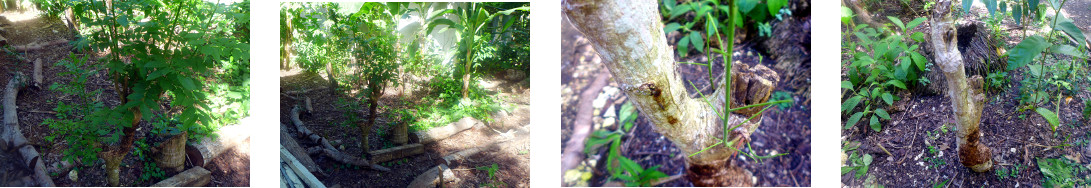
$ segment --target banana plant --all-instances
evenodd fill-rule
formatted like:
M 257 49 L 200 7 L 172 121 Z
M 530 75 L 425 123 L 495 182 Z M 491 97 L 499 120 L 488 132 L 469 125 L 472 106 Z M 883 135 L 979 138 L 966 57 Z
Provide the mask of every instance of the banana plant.
M 476 47 L 483 41 L 484 37 L 494 38 L 499 36 L 509 28 L 512 24 L 513 19 L 509 19 L 497 32 L 485 35 L 481 33 L 494 18 L 500 15 L 510 15 L 517 11 L 529 11 L 529 5 L 490 13 L 489 8 L 481 3 L 468 3 L 455 9 L 447 9 L 436 13 L 429 17 L 436 19 L 431 20 L 428 24 L 426 33 L 441 32 L 450 29 L 454 29 L 460 36 L 458 44 L 460 52 L 465 51 L 462 74 L 463 86 L 462 91 L 463 99 L 468 98 L 468 93 L 470 77 L 470 69 L 473 64 L 473 53 Z M 441 16 L 450 15 L 457 17 L 458 22 Z M 433 30 L 438 26 L 447 26 L 437 31 Z

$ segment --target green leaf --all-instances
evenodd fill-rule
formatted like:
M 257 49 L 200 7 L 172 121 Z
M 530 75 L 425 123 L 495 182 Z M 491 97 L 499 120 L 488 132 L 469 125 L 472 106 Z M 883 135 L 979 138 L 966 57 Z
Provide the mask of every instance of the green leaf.
M 845 126 L 844 125 L 843 129 L 848 129 L 852 127 L 854 125 L 862 118 L 863 114 L 863 112 L 856 112 L 847 120 Z
M 1020 5 L 1017 5 L 1013 6 L 1012 16 L 1015 21 L 1017 25 L 1022 25 L 1021 22 L 1022 16 L 1025 12 Z
M 985 4 L 987 9 L 990 14 L 990 16 L 995 16 L 995 14 L 997 7 L 997 0 L 982 0 Z
M 1057 21 L 1055 30 L 1059 30 L 1065 32 L 1069 36 L 1076 40 L 1078 46 L 1083 46 L 1085 40 L 1085 36 L 1082 30 L 1074 24 L 1072 20 L 1062 14 L 1059 16 L 1057 16 Z
M 1062 45 L 1058 45 L 1051 48 L 1050 49 L 1051 52 L 1056 53 L 1062 54 L 1075 57 L 1076 58 L 1082 58 L 1086 55 L 1082 53 L 1081 53 L 1074 47 L 1069 45 L 1063 44 Z
M 893 100 L 893 96 L 889 93 L 888 92 L 884 92 L 881 94 L 881 98 L 889 105 L 892 105 Z
M 973 0 L 964 0 L 962 1 L 963 9 L 964 13 L 969 13 L 969 11 L 972 6 Z
M 1014 70 L 1022 67 L 1033 61 L 1040 53 L 1053 44 L 1047 42 L 1045 39 L 1038 35 L 1034 35 L 1026 38 L 1018 44 L 1009 52 L 1008 65 L 1007 70 Z
M 767 5 L 770 15 L 774 16 L 778 14 L 781 8 L 787 4 L 787 0 L 767 0 Z
M 694 46 L 699 52 L 703 52 L 703 49 L 705 45 L 705 43 L 699 32 L 690 32 L 689 37 L 689 38 Z
M 913 20 L 906 24 L 906 29 L 913 29 L 920 25 L 921 24 L 928 19 L 921 17 L 921 18 L 917 18 Z
M 676 31 L 680 28 L 680 24 L 678 23 L 672 23 L 674 22 L 667 24 L 664 29 L 664 34 L 668 34 L 672 32 Z
M 876 132 L 880 132 L 881 130 L 881 126 L 879 122 L 878 117 L 874 116 L 871 116 L 870 121 L 870 126 L 872 130 Z
M 892 21 L 892 23 L 893 23 L 903 30 L 903 31 L 906 30 L 906 27 L 900 19 L 895 17 L 889 16 L 886 17 Z
M 848 89 L 848 90 L 852 90 L 854 89 L 851 82 L 849 81 L 842 81 L 841 84 L 841 88 Z
M 1042 115 L 1045 120 L 1050 124 L 1054 132 L 1056 129 L 1059 125 L 1059 116 L 1048 109 L 1038 107 L 1035 111 L 1041 115 Z
M 157 70 L 148 75 L 147 81 L 153 80 L 167 74 L 171 72 L 171 69 L 163 68 L 161 68 Z
M 842 166 L 841 169 L 841 175 L 843 175 L 847 174 L 847 173 L 857 169 L 859 167 L 855 166 Z
M 757 6 L 759 1 L 757 0 L 736 0 L 736 4 L 738 7 L 738 11 L 742 14 L 747 14 L 751 11 Z
M 841 6 L 841 20 L 842 24 L 847 25 L 851 25 L 849 24 L 852 20 L 852 17 L 854 17 L 854 15 L 853 11 L 849 8 L 845 6 Z
M 907 88 L 904 83 L 898 80 L 890 80 L 885 84 L 891 85 L 897 87 L 901 89 L 907 89 Z
M 926 69 L 927 61 L 927 59 L 923 56 L 916 52 L 910 52 L 910 55 L 913 60 L 914 63 L 918 69 L 922 71 Z M 920 32 L 917 32 L 917 34 L 920 34 Z
M 677 6 L 673 9 L 671 10 L 669 20 L 682 15 L 690 11 L 692 8 L 691 6 L 687 6 L 683 5 L 684 6 Z
M 874 113 L 883 119 L 890 120 L 889 114 L 883 109 L 876 109 Z
M 843 112 L 847 112 L 850 111 L 856 107 L 863 98 L 863 96 L 856 96 L 851 98 L 850 98 L 843 102 L 841 107 L 841 111 Z
M 1007 3 L 1005 2 L 1001 2 L 999 5 L 999 12 L 1003 13 L 1007 12 Z
M 684 35 L 677 43 L 677 55 L 681 57 L 686 57 L 689 51 L 688 47 L 691 40 L 689 39 L 689 35 Z
M 179 77 L 177 78 L 179 82 L 183 87 L 184 88 L 188 90 L 196 90 L 197 88 L 192 79 L 190 78 L 183 77 Z

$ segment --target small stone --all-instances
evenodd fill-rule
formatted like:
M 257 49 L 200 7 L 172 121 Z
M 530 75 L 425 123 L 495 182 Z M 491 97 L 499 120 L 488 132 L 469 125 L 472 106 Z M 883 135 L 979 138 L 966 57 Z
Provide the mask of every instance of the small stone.
M 346 150 L 345 149 L 344 145 L 341 145 L 341 147 L 340 145 L 338 149 L 342 150 Z
M 1013 153 L 1017 152 L 1016 148 L 1012 148 L 1009 150 Z
M 944 153 L 943 151 L 939 151 L 938 154 L 937 158 L 938 157 L 942 157 Z
M 891 156 L 888 156 L 887 159 L 887 161 L 892 161 L 895 159 Z
M 914 161 L 918 161 L 920 158 L 924 153 L 923 152 L 919 154 L 914 158 Z
M 71 181 L 76 182 L 78 179 L 78 174 L 76 170 L 71 170 L 69 174 L 68 173 L 68 177 Z
M 614 106 L 609 106 L 603 116 L 604 117 L 608 118 L 613 117 L 617 117 L 617 114 Z

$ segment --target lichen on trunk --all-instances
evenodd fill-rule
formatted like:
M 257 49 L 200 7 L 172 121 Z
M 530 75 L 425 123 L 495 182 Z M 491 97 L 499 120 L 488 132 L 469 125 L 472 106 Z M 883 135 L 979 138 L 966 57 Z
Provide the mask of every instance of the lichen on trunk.
M 750 173 L 731 163 L 731 159 L 738 152 L 727 147 L 708 147 L 721 142 L 724 131 L 723 122 L 716 112 L 722 112 L 726 102 L 724 91 L 727 85 L 724 79 L 715 84 L 717 91 L 710 95 L 713 99 L 691 98 L 686 91 L 687 83 L 680 78 L 673 55 L 673 50 L 666 42 L 657 2 L 653 0 L 626 1 L 618 0 L 566 0 L 562 7 L 574 26 L 584 34 L 602 58 L 604 63 L 624 92 L 645 117 L 650 120 L 658 132 L 668 139 L 686 155 L 699 153 L 685 158 L 688 178 L 698 186 L 750 186 Z M 730 75 L 735 78 L 732 82 L 732 107 L 763 103 L 768 100 L 769 93 L 779 79 L 776 73 L 764 66 L 759 65 L 751 67 L 741 63 L 734 63 Z M 729 125 L 743 125 L 734 130 L 727 142 L 739 144 L 748 140 L 750 135 L 760 124 L 761 117 L 747 121 L 748 115 L 757 112 L 741 111 L 746 113 L 735 113 L 727 115 Z
M 950 13 L 950 0 L 942 0 L 936 8 L 932 20 L 931 38 L 935 53 L 935 62 L 945 75 L 948 88 L 946 92 L 952 103 L 953 111 L 956 121 L 958 139 L 957 144 L 960 160 L 963 165 L 977 172 L 984 172 L 992 169 L 992 163 L 990 149 L 980 142 L 981 133 L 979 127 L 980 120 L 983 109 L 985 97 L 982 90 L 983 80 L 980 76 L 966 77 L 962 56 L 957 47 L 957 31 Z

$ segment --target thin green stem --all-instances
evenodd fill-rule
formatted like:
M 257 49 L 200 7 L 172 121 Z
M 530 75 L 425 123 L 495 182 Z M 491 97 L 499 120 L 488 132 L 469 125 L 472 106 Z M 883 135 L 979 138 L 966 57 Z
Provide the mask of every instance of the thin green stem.
M 723 109 L 725 110 L 725 116 L 731 113 L 730 108 L 732 97 L 731 98 L 732 91 L 731 84 L 732 84 L 731 71 L 733 58 L 731 53 L 733 50 L 733 41 L 735 34 L 735 23 L 733 23 L 736 14 L 738 10 L 736 6 L 730 6 L 730 10 L 728 16 L 728 21 L 727 28 L 728 26 L 726 48 L 728 53 L 724 55 L 727 59 L 722 63 L 726 64 L 723 72 L 726 85 L 724 89 L 725 96 L 725 100 Z M 728 124 L 728 118 L 722 118 L 724 129 L 723 138 L 725 139 L 729 138 Z M 735 0 L 728 0 L 728 5 L 736 5 Z M 720 43 L 723 43 L 722 38 Z

